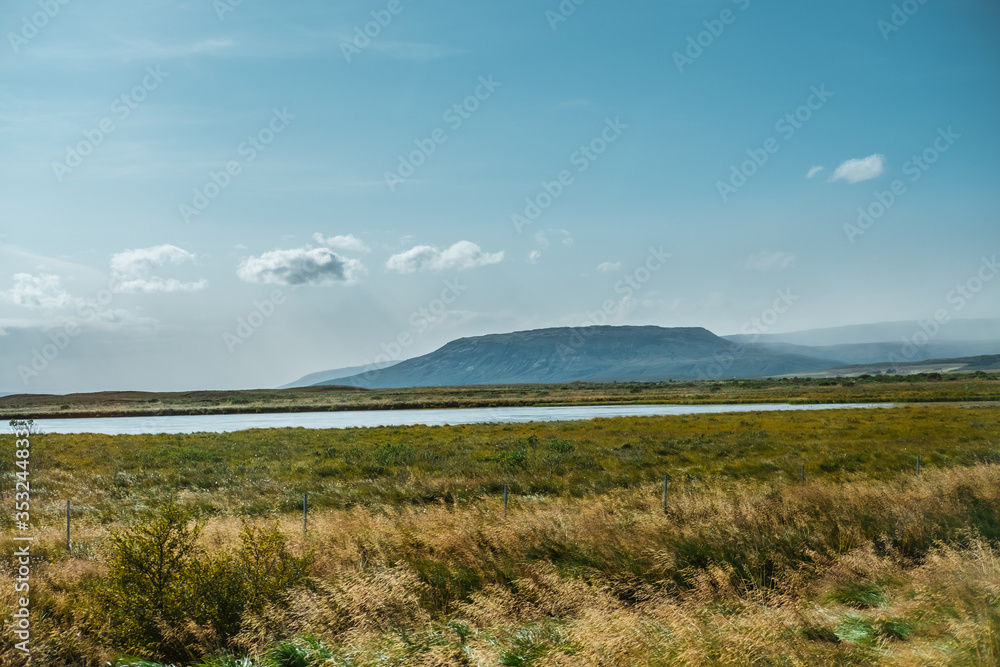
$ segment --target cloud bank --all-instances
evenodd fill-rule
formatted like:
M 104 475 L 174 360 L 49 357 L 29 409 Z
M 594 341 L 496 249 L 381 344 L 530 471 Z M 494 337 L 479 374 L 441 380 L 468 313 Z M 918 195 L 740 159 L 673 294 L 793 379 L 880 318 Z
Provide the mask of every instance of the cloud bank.
M 153 271 L 169 263 L 176 265 L 196 260 L 195 255 L 176 246 L 166 244 L 158 246 L 124 251 L 113 256 L 111 262 L 111 269 L 114 291 L 124 293 L 164 293 L 197 291 L 207 287 L 207 281 L 203 279 L 193 282 L 184 282 L 174 279 L 166 279 L 153 275 Z
M 0 300 L 19 306 L 35 310 L 45 310 L 63 308 L 69 306 L 72 301 L 70 295 L 61 288 L 59 276 L 44 274 L 37 276 L 25 273 L 18 273 L 13 276 L 15 283 L 11 289 L 0 293 Z
M 342 257 L 328 248 L 300 249 L 276 250 L 267 252 L 258 257 L 250 257 L 243 260 L 237 270 L 237 276 L 244 281 L 252 283 L 291 286 L 307 285 L 312 286 L 325 286 L 337 284 L 353 285 L 366 270 L 359 260 Z
M 502 262 L 505 252 L 485 253 L 477 244 L 467 241 L 460 241 L 443 250 L 428 245 L 418 246 L 390 257 L 386 264 L 388 270 L 406 274 L 422 270 L 448 270 L 452 269 L 463 270 Z

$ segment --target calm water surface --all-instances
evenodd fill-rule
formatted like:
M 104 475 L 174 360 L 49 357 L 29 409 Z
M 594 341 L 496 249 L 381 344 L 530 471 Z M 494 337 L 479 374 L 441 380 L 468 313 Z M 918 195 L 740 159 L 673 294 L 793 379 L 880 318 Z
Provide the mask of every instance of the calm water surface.
M 514 423 L 583 420 L 606 417 L 681 415 L 775 411 L 876 408 L 894 407 L 890 404 L 818 404 L 800 405 L 778 404 L 757 404 L 753 405 L 647 405 L 483 408 L 292 413 L 236 415 L 209 415 L 35 420 L 42 433 L 157 434 L 178 434 L 202 432 L 224 433 L 250 429 L 297 427 L 319 429 L 413 425 L 450 425 L 484 423 Z

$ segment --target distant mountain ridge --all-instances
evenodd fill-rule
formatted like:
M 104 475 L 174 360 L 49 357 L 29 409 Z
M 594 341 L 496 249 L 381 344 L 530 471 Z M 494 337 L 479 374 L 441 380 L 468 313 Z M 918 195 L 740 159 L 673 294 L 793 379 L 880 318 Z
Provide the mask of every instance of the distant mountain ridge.
M 751 342 L 776 352 L 814 355 L 838 360 L 841 366 L 890 362 L 901 363 L 973 357 L 1000 353 L 1000 319 L 950 320 L 939 327 L 932 336 L 927 336 L 922 322 L 908 321 L 846 326 L 778 334 L 744 335 L 723 336 L 728 340 L 740 343 Z
M 403 361 L 389 368 L 337 379 L 336 384 L 373 388 L 499 384 L 521 384 L 587 381 L 650 381 L 692 379 L 725 379 L 736 377 L 775 375 L 805 370 L 820 370 L 837 364 L 837 360 L 790 353 L 778 353 L 752 345 L 736 346 L 703 328 L 666 328 L 654 326 L 596 326 L 579 328 L 553 328 L 458 339 L 429 354 Z
M 389 367 L 400 362 L 396 361 L 388 361 L 382 363 L 336 369 L 312 373 L 301 378 L 291 383 L 278 387 L 278 389 L 283 389 L 298 388 L 312 386 L 336 384 L 335 380 Z
M 1000 371 L 1000 355 L 984 355 L 971 357 L 942 359 L 932 359 L 916 362 L 863 364 L 832 368 L 816 372 L 806 372 L 801 374 L 802 377 L 826 378 L 831 377 L 849 377 L 863 375 L 930 373 L 983 372 L 995 372 Z
M 904 351 L 904 340 L 920 330 L 918 322 L 897 322 L 758 336 L 739 335 L 720 337 L 701 327 L 669 328 L 654 326 L 606 326 L 550 328 L 463 338 L 450 342 L 429 354 L 379 367 L 373 365 L 312 374 L 287 387 L 341 385 L 371 388 L 618 381 L 713 380 L 844 372 L 845 367 L 898 365 L 904 373 L 910 364 L 935 359 L 940 367 L 967 368 L 967 358 L 1000 354 L 1000 320 L 957 320 L 941 328 L 943 334 Z M 945 330 L 955 338 L 944 338 Z
M 900 342 L 860 343 L 825 346 L 812 346 L 773 342 L 759 342 L 754 345 L 777 353 L 803 354 L 837 360 L 838 365 L 920 362 L 932 359 L 948 359 L 972 357 L 994 354 L 1000 352 L 1000 343 L 984 341 L 941 341 L 918 346 L 905 347 L 901 339 Z
M 870 324 L 852 325 L 808 330 L 778 334 L 741 334 L 722 336 L 726 339 L 741 342 L 782 343 L 819 347 L 890 343 L 899 345 L 903 338 L 911 338 L 918 332 L 923 331 L 920 321 L 897 321 Z M 1000 342 L 1000 319 L 953 319 L 941 325 L 934 337 L 929 343 L 988 342 Z

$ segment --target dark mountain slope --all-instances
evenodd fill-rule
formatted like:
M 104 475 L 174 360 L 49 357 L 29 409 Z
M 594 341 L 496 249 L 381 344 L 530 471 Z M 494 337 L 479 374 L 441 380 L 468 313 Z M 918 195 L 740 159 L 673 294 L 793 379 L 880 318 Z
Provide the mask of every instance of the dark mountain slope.
M 818 370 L 836 365 L 838 361 L 806 355 L 774 352 L 756 345 L 736 346 L 702 328 L 665 328 L 653 326 L 598 326 L 579 328 L 554 328 L 458 339 L 427 355 L 404 361 L 383 370 L 338 379 L 337 383 L 371 388 L 596 381 L 711 379 L 727 379 L 731 377 L 754 377 Z

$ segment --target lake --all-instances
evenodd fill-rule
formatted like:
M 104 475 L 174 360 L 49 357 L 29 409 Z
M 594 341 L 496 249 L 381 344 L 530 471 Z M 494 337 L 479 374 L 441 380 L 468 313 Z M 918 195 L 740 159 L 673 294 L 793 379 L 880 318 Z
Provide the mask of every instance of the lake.
M 565 421 L 628 416 L 660 416 L 774 411 L 891 408 L 893 404 L 745 404 L 741 405 L 649 405 L 522 407 L 329 412 L 141 417 L 92 418 L 88 419 L 41 419 L 34 421 L 42 433 L 93 433 L 113 435 L 128 434 L 180 434 L 202 432 L 222 433 L 252 429 L 275 428 L 341 429 L 361 427 L 416 425 L 434 426 L 485 423 L 512 423 Z

